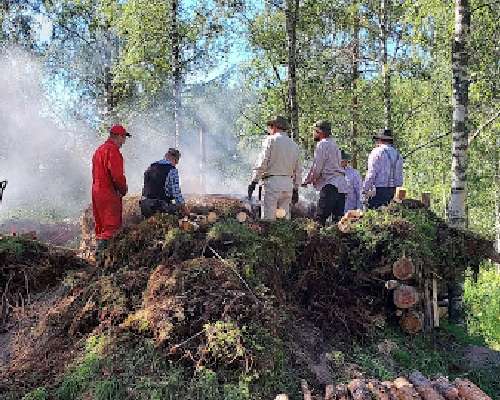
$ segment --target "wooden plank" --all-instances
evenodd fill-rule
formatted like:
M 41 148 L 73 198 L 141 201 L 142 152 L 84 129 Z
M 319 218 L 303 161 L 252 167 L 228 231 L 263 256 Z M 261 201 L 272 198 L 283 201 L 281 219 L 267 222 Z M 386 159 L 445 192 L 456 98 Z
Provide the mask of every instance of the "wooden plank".
M 440 317 L 438 303 L 438 291 L 437 278 L 433 276 L 432 283 L 432 299 L 433 317 L 434 319 L 433 324 L 434 328 L 439 327 L 440 325 Z
M 312 400 L 312 392 L 309 390 L 307 381 L 303 379 L 301 381 L 301 387 L 303 395 L 303 399 L 306 400 Z
M 421 200 L 424 205 L 426 208 L 430 208 L 431 202 L 431 193 L 427 192 L 423 192 L 421 195 Z
M 327 385 L 325 388 L 325 400 L 335 400 L 335 390 L 333 385 Z

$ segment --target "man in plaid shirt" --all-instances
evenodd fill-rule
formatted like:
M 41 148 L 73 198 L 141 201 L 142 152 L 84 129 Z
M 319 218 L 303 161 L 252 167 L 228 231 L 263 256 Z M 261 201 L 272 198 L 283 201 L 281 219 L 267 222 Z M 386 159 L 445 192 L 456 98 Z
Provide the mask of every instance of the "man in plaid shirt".
M 180 152 L 174 148 L 170 148 L 163 159 L 151 164 L 144 174 L 144 184 L 141 202 L 140 201 L 142 215 L 147 218 L 158 212 L 172 214 L 178 212 L 185 214 L 187 211 L 180 187 L 179 176 L 178 171 L 176 167 L 180 158 Z

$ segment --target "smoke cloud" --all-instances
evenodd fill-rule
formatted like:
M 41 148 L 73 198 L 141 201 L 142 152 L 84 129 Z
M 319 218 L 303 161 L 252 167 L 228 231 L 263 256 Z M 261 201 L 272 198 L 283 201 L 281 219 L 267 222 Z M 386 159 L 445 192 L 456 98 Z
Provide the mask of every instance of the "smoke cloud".
M 0 220 L 17 214 L 23 216 L 76 217 L 89 204 L 91 187 L 91 157 L 97 146 L 105 140 L 85 122 L 62 113 L 60 109 L 61 103 L 79 100 L 56 95 L 57 90 L 65 91 L 49 80 L 42 63 L 26 52 L 18 49 L 10 49 L 0 54 L 0 181 L 7 178 L 9 182 L 0 207 Z M 247 155 L 238 150 L 238 140 L 234 127 L 238 112 L 237 101 L 226 99 L 227 93 L 217 96 L 201 97 L 190 101 L 191 108 L 182 125 L 180 150 L 182 155 L 179 167 L 183 193 L 223 193 L 244 194 L 252 163 L 256 154 Z M 173 146 L 173 124 L 168 119 L 168 104 L 130 116 L 124 122 L 133 135 L 122 148 L 130 193 L 141 193 L 144 171 L 150 163 L 162 158 L 169 147 Z M 203 162 L 200 140 L 200 125 L 204 127 L 206 163 Z

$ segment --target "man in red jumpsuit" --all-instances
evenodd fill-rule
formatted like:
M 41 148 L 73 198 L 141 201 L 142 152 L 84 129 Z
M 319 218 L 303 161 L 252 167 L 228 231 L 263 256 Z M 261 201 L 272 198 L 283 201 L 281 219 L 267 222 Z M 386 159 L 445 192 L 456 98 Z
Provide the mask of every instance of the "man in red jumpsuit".
M 125 142 L 127 137 L 131 136 L 122 125 L 114 125 L 110 130 L 109 138 L 95 151 L 92 161 L 92 175 L 93 179 L 92 188 L 92 197 L 93 213 L 95 221 L 95 230 L 97 242 L 97 254 L 107 247 L 108 242 L 121 227 L 122 223 L 122 197 L 127 194 L 128 188 L 124 171 L 124 163 L 120 148 Z

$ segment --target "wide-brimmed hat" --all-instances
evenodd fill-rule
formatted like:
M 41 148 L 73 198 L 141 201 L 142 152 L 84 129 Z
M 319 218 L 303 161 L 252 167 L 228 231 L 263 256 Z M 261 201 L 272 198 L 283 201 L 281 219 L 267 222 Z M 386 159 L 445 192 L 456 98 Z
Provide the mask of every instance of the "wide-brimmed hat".
M 276 126 L 276 127 L 285 131 L 289 131 L 290 127 L 290 125 L 288 119 L 282 116 L 278 115 L 277 115 L 275 116 L 274 116 L 269 119 L 268 120 L 266 124 L 268 126 Z
M 331 123 L 325 120 L 318 120 L 318 121 L 314 123 L 313 128 L 314 129 L 318 130 L 328 135 L 331 135 Z
M 350 161 L 352 160 L 352 156 L 350 154 L 343 150 L 341 150 L 341 159 L 343 160 Z
M 394 139 L 393 134 L 391 129 L 383 128 L 385 129 L 380 130 L 378 133 L 373 136 L 373 140 L 382 140 L 393 141 Z

